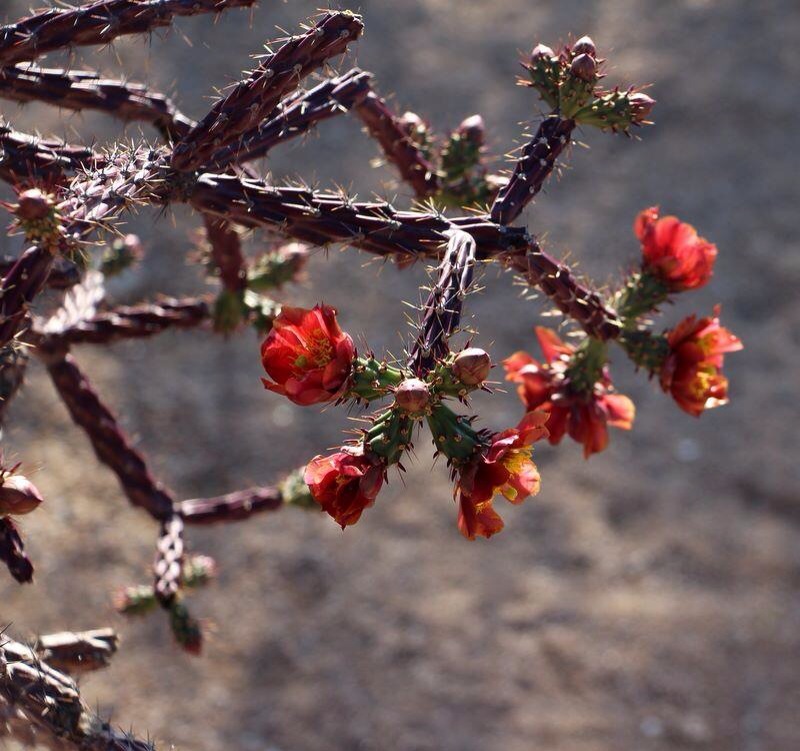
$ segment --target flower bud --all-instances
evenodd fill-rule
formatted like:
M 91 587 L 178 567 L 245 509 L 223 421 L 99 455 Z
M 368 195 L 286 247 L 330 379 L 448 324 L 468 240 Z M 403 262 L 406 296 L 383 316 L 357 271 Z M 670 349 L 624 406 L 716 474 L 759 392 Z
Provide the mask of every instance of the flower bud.
M 216 561 L 209 556 L 203 555 L 194 555 L 185 560 L 183 566 L 183 585 L 190 588 L 207 585 L 213 579 L 217 576 L 217 568 Z
M 531 62 L 535 62 L 541 58 L 545 58 L 549 59 L 553 58 L 555 54 L 552 49 L 546 45 L 540 43 L 534 47 L 531 53 Z
M 478 147 L 483 146 L 485 139 L 485 124 L 481 115 L 477 114 L 464 119 L 458 127 L 456 132 L 460 138 Z
M 192 616 L 183 602 L 176 599 L 170 604 L 169 613 L 170 626 L 176 641 L 187 653 L 197 656 L 202 652 L 203 637 L 202 628 L 200 622 Z
M 455 358 L 452 369 L 453 375 L 465 385 L 476 386 L 484 382 L 488 377 L 491 367 L 491 361 L 489 355 L 483 350 L 479 348 L 467 348 L 459 353 Z
M 574 43 L 572 47 L 572 51 L 575 56 L 585 54 L 595 58 L 596 54 L 596 47 L 590 36 L 583 36 Z
M 573 60 L 570 69 L 572 74 L 583 81 L 591 82 L 595 79 L 597 70 L 596 60 L 588 54 L 583 54 L 576 56 Z
M 411 414 L 418 414 L 424 411 L 430 401 L 430 392 L 427 384 L 421 380 L 416 378 L 409 378 L 401 382 L 395 391 L 395 401 L 398 407 Z
M 10 475 L 5 478 L 0 489 L 0 517 L 7 515 L 17 516 L 27 514 L 35 510 L 44 500 L 38 490 L 28 479 L 21 475 Z
M 636 123 L 640 123 L 648 117 L 656 101 L 644 93 L 639 92 L 630 95 L 628 99 L 632 113 L 631 118 L 632 122 Z
M 117 612 L 124 615 L 135 616 L 143 615 L 155 609 L 157 605 L 154 589 L 151 585 L 136 585 L 122 588 L 116 591 L 113 596 L 113 606 Z
M 428 125 L 420 116 L 413 112 L 407 111 L 397 120 L 400 127 L 411 140 L 413 142 L 418 145 L 424 144 L 428 139 Z
M 129 234 L 122 238 L 118 238 L 104 250 L 101 260 L 100 270 L 106 276 L 112 276 L 120 273 L 140 261 L 144 253 L 142 243 L 139 237 L 134 234 Z
M 20 220 L 25 221 L 32 221 L 44 219 L 48 216 L 52 208 L 52 203 L 50 197 L 44 192 L 37 188 L 31 188 L 26 190 L 19 194 L 16 213 Z
M 281 259 L 293 279 L 303 270 L 307 262 L 309 255 L 309 248 L 306 244 L 298 242 L 291 242 L 280 247 L 278 252 Z

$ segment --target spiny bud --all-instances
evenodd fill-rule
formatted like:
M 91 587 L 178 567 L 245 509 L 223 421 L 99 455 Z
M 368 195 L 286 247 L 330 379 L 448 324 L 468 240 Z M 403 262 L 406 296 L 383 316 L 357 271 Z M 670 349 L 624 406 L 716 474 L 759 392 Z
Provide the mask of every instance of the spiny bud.
M 122 588 L 113 594 L 113 605 L 116 611 L 124 615 L 134 616 L 143 615 L 155 609 L 157 602 L 155 595 L 154 588 L 149 585 L 136 585 Z
M 16 213 L 21 221 L 33 221 L 45 219 L 50 213 L 53 207 L 51 199 L 46 193 L 37 188 L 31 188 L 26 190 L 19 194 Z
M 430 401 L 430 394 L 428 385 L 422 380 L 415 378 L 409 378 L 401 382 L 395 390 L 395 403 L 399 408 L 412 415 L 416 415 L 422 413 L 428 405 Z
M 291 269 L 293 277 L 296 277 L 305 266 L 309 256 L 309 248 L 306 244 L 298 242 L 292 242 L 280 247 L 278 252 L 286 266 Z
M 257 291 L 265 291 L 280 287 L 287 282 L 295 281 L 305 266 L 309 255 L 309 249 L 307 245 L 297 242 L 292 242 L 283 245 L 271 252 L 266 253 L 259 258 L 248 271 L 247 284 L 249 289 Z
M 8 475 L 2 482 L 0 486 L 0 517 L 8 515 L 17 516 L 31 513 L 43 502 L 43 498 L 36 487 L 25 477 L 21 475 Z
M 483 145 L 485 141 L 485 124 L 481 115 L 477 114 L 464 119 L 458 127 L 456 132 L 461 139 L 468 141 L 475 146 L 479 147 Z
M 428 145 L 430 138 L 428 125 L 420 116 L 413 112 L 407 111 L 398 120 L 398 124 L 403 131 L 413 143 L 420 147 L 424 147 Z
M 243 312 L 242 296 L 236 292 L 222 288 L 214 304 L 213 317 L 213 325 L 214 331 L 218 333 L 229 334 L 241 323 Z
M 633 94 L 629 95 L 628 100 L 631 110 L 632 116 L 631 118 L 633 123 L 641 123 L 648 117 L 656 101 L 644 93 L 638 92 Z
M 217 565 L 214 559 L 206 555 L 192 555 L 184 562 L 183 571 L 183 584 L 188 588 L 203 586 L 207 584 L 217 576 Z
M 592 57 L 596 57 L 596 47 L 590 36 L 583 36 L 574 43 L 572 47 L 572 51 L 574 55 L 586 54 Z
M 583 53 L 577 56 L 573 59 L 570 68 L 572 74 L 583 81 L 590 82 L 596 78 L 597 67 L 595 59 L 588 54 Z
M 295 506 L 301 508 L 319 510 L 319 505 L 314 499 L 308 486 L 304 481 L 305 465 L 289 474 L 280 485 L 281 496 L 285 504 Z
M 169 610 L 170 624 L 174 636 L 179 645 L 187 652 L 193 655 L 200 655 L 202 647 L 203 637 L 200 623 L 191 615 L 183 602 L 177 599 L 171 603 Z
M 455 358 L 452 369 L 453 375 L 465 385 L 476 386 L 484 382 L 488 376 L 491 368 L 491 361 L 489 355 L 483 350 L 479 348 L 468 348 L 461 351 Z
M 534 47 L 531 53 L 531 61 L 534 62 L 539 59 L 544 58 L 550 59 L 555 56 L 554 51 L 546 45 L 540 43 Z
M 129 234 L 122 238 L 118 238 L 109 246 L 103 252 L 100 269 L 105 276 L 112 276 L 120 273 L 140 261 L 143 255 L 143 248 L 140 238 L 134 234 Z

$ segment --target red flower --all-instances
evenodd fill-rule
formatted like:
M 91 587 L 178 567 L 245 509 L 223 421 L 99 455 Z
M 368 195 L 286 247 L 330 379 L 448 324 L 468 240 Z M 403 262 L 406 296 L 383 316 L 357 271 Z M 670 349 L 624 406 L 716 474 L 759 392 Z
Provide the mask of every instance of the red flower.
M 319 304 L 310 310 L 285 306 L 275 320 L 272 329 L 261 346 L 262 363 L 267 373 L 275 382 L 262 379 L 266 389 L 284 395 L 296 404 L 305 405 L 330 401 L 338 396 L 349 377 L 356 352 L 351 336 L 342 332 L 337 322 L 335 308 Z
M 690 414 L 698 416 L 705 410 L 728 403 L 728 380 L 721 372 L 725 353 L 741 350 L 744 346 L 737 337 L 720 325 L 718 306 L 713 316 L 697 319 L 696 315 L 686 318 L 667 334 L 670 351 L 661 369 L 660 380 L 663 389 L 671 394 L 681 408 Z
M 365 508 L 372 505 L 383 484 L 385 467 L 378 459 L 365 455 L 362 448 L 346 448 L 329 456 L 316 456 L 305 468 L 304 479 L 317 503 L 343 528 L 356 523 Z
M 710 279 L 717 254 L 717 247 L 698 235 L 694 227 L 690 224 L 681 222 L 674 216 L 659 217 L 658 207 L 652 207 L 642 211 L 637 217 L 634 224 L 634 232 L 642 243 L 643 263 L 643 270 L 661 279 L 672 293 L 703 287 Z
M 566 434 L 584 446 L 584 455 L 587 459 L 592 454 L 603 450 L 608 444 L 608 426 L 630 430 L 635 416 L 635 406 L 627 396 L 612 393 L 612 384 L 606 370 L 589 393 L 576 391 L 572 388 L 567 371 L 575 351 L 573 347 L 561 341 L 555 332 L 544 327 L 536 327 L 535 331 L 546 362 L 541 363 L 522 350 L 503 361 L 507 380 L 518 383 L 518 393 L 527 410 L 542 409 L 549 413 L 547 425 L 550 444 L 558 444 Z
M 521 503 L 526 497 L 539 493 L 540 483 L 539 472 L 531 457 L 531 443 L 547 435 L 547 430 L 544 426 L 548 416 L 545 412 L 537 411 L 526 414 L 518 427 L 492 435 L 490 444 L 460 470 L 456 493 L 459 504 L 458 527 L 462 534 L 470 540 L 478 536 L 489 537 L 503 529 L 503 521 L 493 507 L 493 497 L 499 493 L 515 504 Z

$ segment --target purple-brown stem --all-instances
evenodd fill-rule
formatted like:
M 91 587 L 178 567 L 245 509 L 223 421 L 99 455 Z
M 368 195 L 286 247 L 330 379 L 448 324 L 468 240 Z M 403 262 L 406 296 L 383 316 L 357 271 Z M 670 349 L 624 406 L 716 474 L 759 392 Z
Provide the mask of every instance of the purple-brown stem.
M 271 116 L 281 100 L 295 90 L 303 79 L 331 59 L 345 52 L 349 43 L 358 38 L 363 30 L 363 23 L 357 14 L 345 12 L 327 12 L 305 33 L 291 37 L 275 52 L 265 56 L 247 79 L 235 85 L 227 95 L 216 103 L 202 121 L 189 131 L 176 146 L 171 161 L 173 168 L 182 171 L 192 171 L 209 162 L 215 152 L 228 144 L 235 142 L 245 133 L 254 129 L 266 118 Z
M 616 339 L 622 332 L 622 324 L 616 311 L 609 307 L 598 293 L 579 281 L 569 268 L 542 250 L 536 243 L 525 253 L 521 253 L 511 258 L 509 265 L 521 274 L 530 285 L 539 288 L 564 315 L 573 320 L 589 335 L 602 340 Z
M 151 122 L 167 139 L 174 140 L 183 135 L 195 125 L 194 121 L 182 114 L 167 97 L 140 84 L 107 79 L 92 71 L 73 71 L 33 67 L 14 66 L 0 69 L 0 97 L 23 103 L 37 101 L 76 111 L 91 110 L 101 111 L 125 121 Z
M 112 412 L 106 407 L 66 348 L 55 347 L 51 349 L 40 348 L 36 351 L 44 361 L 56 389 L 75 423 L 85 431 L 99 460 L 108 466 L 116 475 L 126 495 L 132 504 L 142 508 L 160 522 L 173 516 L 173 499 L 164 487 L 151 475 L 144 459 L 121 428 Z
M 162 522 L 157 543 L 156 556 L 153 569 L 154 573 L 154 589 L 155 595 L 161 605 L 168 608 L 180 590 L 181 583 L 185 548 L 183 537 L 184 522 L 179 514 L 175 513 L 168 519 Z
M 354 202 L 337 192 L 315 191 L 302 187 L 275 186 L 234 176 L 205 173 L 200 176 L 187 197 L 190 204 L 201 211 L 220 216 L 247 227 L 268 227 L 300 240 L 319 245 L 342 242 L 379 255 L 393 257 L 437 256 L 449 241 L 446 232 L 455 226 L 472 234 L 476 241 L 478 258 L 484 259 L 527 249 L 532 239 L 522 228 L 502 228 L 480 215 L 449 218 L 435 212 L 418 210 L 399 211 L 386 201 Z
M 97 168 L 102 166 L 105 159 L 88 147 L 72 145 L 60 141 L 48 140 L 15 131 L 6 124 L 0 123 L 0 179 L 13 184 L 28 183 L 32 182 L 48 184 L 62 183 L 66 173 L 82 168 Z
M 387 105 L 386 100 L 372 92 L 356 105 L 355 111 L 367 129 L 369 135 L 378 142 L 387 160 L 397 168 L 402 179 L 412 187 L 416 197 L 421 199 L 435 194 L 439 188 L 439 177 L 434 166 L 410 137 L 398 118 Z
M 279 144 L 307 133 L 320 122 L 348 111 L 368 94 L 371 74 L 353 68 L 343 75 L 326 80 L 310 90 L 298 92 L 282 101 L 268 119 L 254 131 L 243 134 L 238 141 L 214 153 L 210 161 L 216 170 L 232 164 L 239 164 L 266 156 L 271 149 Z
M 511 224 L 541 189 L 544 183 L 553 170 L 558 157 L 570 143 L 575 124 L 573 120 L 561 118 L 554 114 L 545 118 L 534 135 L 524 146 L 509 181 L 500 189 L 491 208 L 491 217 L 493 221 L 505 225 Z
M 45 286 L 55 256 L 51 250 L 36 244 L 26 250 L 3 278 L 0 284 L 0 348 L 5 347 L 18 333 L 27 319 L 29 305 Z
M 45 348 L 60 345 L 66 346 L 85 343 L 98 344 L 108 344 L 120 340 L 149 337 L 171 328 L 185 329 L 198 327 L 209 321 L 211 313 L 207 302 L 197 298 L 164 299 L 154 303 L 144 303 L 132 306 L 121 306 L 81 321 L 57 333 L 42 333 L 34 331 L 25 337 L 32 345 L 41 342 Z
M 242 250 L 239 235 L 231 224 L 223 219 L 205 214 L 203 218 L 207 238 L 210 244 L 212 261 L 217 269 L 222 283 L 225 288 L 233 292 L 239 292 L 245 289 L 247 285 L 247 263 Z
M 220 12 L 232 8 L 252 6 L 256 0 L 97 0 L 72 8 L 50 8 L 0 28 L 0 66 L 32 60 L 53 50 L 79 46 L 108 44 L 120 36 L 150 32 L 170 25 L 176 17 Z
M 62 632 L 38 636 L 34 646 L 37 657 L 46 662 L 57 670 L 69 673 L 82 673 L 106 667 L 117 650 L 119 640 L 117 635 L 110 627 L 81 632 Z
M 70 747 L 84 751 L 155 751 L 155 746 L 148 741 L 139 740 L 130 734 L 119 732 L 95 715 L 81 697 L 77 684 L 69 677 L 47 664 L 33 649 L 0 635 L 0 708 L 8 705 L 19 713 L 13 720 L 23 719 L 28 728 L 36 731 L 29 734 L 30 740 L 54 749 Z
M 45 285 L 50 289 L 59 290 L 65 290 L 71 288 L 80 281 L 80 270 L 75 264 L 68 260 L 63 258 L 56 258 L 51 268 Z M 18 258 L 5 255 L 0 256 L 0 277 L 6 276 L 17 262 Z
M 186 523 L 196 525 L 222 523 L 246 520 L 255 514 L 280 509 L 284 503 L 281 491 L 274 487 L 256 487 L 216 497 L 186 500 L 177 504 L 176 511 Z
M 29 583 L 33 580 L 34 568 L 25 550 L 22 538 L 14 522 L 9 517 L 1 517 L 0 522 L 0 559 L 7 567 L 13 578 L 20 583 Z
M 8 408 L 23 384 L 29 360 L 24 348 L 8 345 L 0 351 L 0 429 L 6 419 Z
M 463 303 L 472 283 L 475 265 L 475 242 L 468 233 L 458 230 L 451 230 L 447 250 L 437 270 L 437 278 L 424 304 L 418 334 L 409 355 L 409 368 L 420 378 L 424 378 L 438 362 L 449 354 L 448 340 L 456 331 L 460 323 Z

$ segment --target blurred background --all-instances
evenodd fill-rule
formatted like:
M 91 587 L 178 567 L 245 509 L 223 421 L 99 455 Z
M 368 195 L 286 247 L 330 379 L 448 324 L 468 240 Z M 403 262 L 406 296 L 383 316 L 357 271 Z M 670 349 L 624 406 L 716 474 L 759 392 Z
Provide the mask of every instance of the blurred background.
M 531 91 L 514 86 L 519 55 L 541 40 L 553 46 L 588 32 L 609 65 L 609 83 L 653 83 L 655 125 L 636 133 L 642 140 L 585 130 L 565 162 L 567 168 L 523 216 L 530 229 L 600 285 L 616 279 L 639 255 L 631 224 L 637 211 L 654 203 L 692 223 L 721 249 L 712 285 L 666 310 L 664 325 L 721 301 L 724 322 L 743 338 L 745 351 L 728 358 L 732 403 L 695 421 L 618 356 L 611 367 L 616 383 L 639 407 L 634 432 L 613 431 L 610 449 L 585 463 L 576 444 L 537 448 L 543 491 L 520 507 L 498 502 L 507 529 L 489 541 L 466 542 L 457 532 L 451 486 L 442 462 L 432 466 L 429 438 L 423 433 L 405 476 L 393 480 L 358 525 L 343 532 L 326 516 L 291 510 L 212 530 L 189 529 L 191 549 L 213 555 L 222 567 L 219 582 L 191 599 L 192 610 L 212 624 L 205 655 L 194 660 L 174 648 L 164 617 L 127 622 L 112 612 L 110 594 L 116 587 L 148 579 L 156 530 L 148 517 L 128 507 L 112 475 L 97 462 L 38 366 L 30 367 L 28 386 L 13 406 L 4 442 L 8 457 L 21 460 L 48 502 L 23 525 L 38 572 L 35 587 L 20 588 L 0 576 L 0 618 L 17 636 L 114 624 L 124 641 L 112 667 L 84 681 L 85 696 L 116 722 L 183 749 L 257 751 L 479 751 L 578 751 L 695 749 L 787 751 L 800 748 L 800 470 L 798 466 L 800 283 L 796 141 L 800 11 L 796 1 L 600 0 L 406 0 L 402 3 L 361 0 L 366 33 L 348 61 L 375 73 L 380 91 L 394 92 L 397 109 L 420 112 L 442 134 L 476 111 L 485 117 L 492 152 L 501 158 L 542 110 Z M 296 407 L 261 388 L 257 336 L 249 331 L 228 339 L 192 331 L 75 354 L 149 458 L 153 469 L 183 499 L 267 483 L 338 442 L 348 421 L 343 410 Z M 233 81 L 279 26 L 292 33 L 318 3 L 263 1 L 259 9 L 179 21 L 171 34 L 120 40 L 111 51 L 82 50 L 74 62 L 164 89 L 194 118 L 205 113 L 215 89 Z M 377 349 L 399 350 L 406 332 L 403 301 L 417 302 L 424 266 L 400 271 L 348 250 L 313 256 L 305 284 L 286 289 L 282 299 L 305 305 L 321 299 L 340 308 L 342 325 Z M 276 179 L 295 177 L 408 199 L 391 170 L 369 165 L 379 152 L 352 117 L 327 121 L 311 139 L 276 149 L 267 166 Z M 127 224 L 146 244 L 145 264 L 111 283 L 111 298 L 118 303 L 212 289 L 186 258 L 199 217 L 178 206 L 168 217 L 145 211 Z M 498 361 L 520 347 L 536 352 L 531 328 L 541 320 L 542 302 L 522 299 L 510 276 L 488 271 L 484 293 L 468 300 L 484 345 Z M 112 119 L 2 103 L 2 112 L 18 129 L 109 143 L 122 132 Z M 512 391 L 475 402 L 486 426 L 498 429 L 518 421 L 522 408 Z M 28 0 L 5 0 L 0 22 L 26 15 Z M 0 252 L 18 251 L 18 240 L 0 239 Z M 124 137 L 140 139 L 138 125 Z

